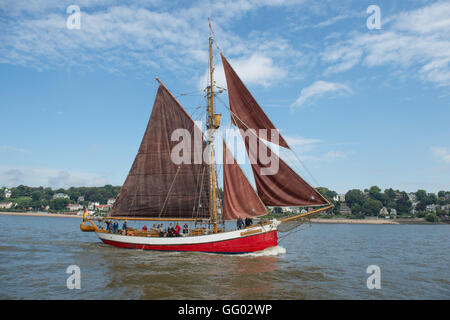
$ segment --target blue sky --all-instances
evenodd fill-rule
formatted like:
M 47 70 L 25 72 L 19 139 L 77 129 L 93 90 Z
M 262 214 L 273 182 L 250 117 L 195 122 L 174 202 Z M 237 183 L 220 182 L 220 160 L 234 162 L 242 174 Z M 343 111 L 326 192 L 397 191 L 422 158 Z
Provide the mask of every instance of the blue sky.
M 450 190 L 450 1 L 320 1 L 304 0 L 170 1 L 149 0 L 125 1 L 50 0 L 32 2 L 4 0 L 0 4 L 0 185 L 12 186 L 22 184 L 37 186 L 65 187 L 83 185 L 122 184 L 135 156 L 150 114 L 157 87 L 154 77 L 159 76 L 197 121 L 204 115 L 197 107 L 205 104 L 202 94 L 208 61 L 208 15 L 211 19 L 218 45 L 273 122 L 280 130 L 312 175 L 314 180 L 299 167 L 299 173 L 315 186 L 319 184 L 340 192 L 375 185 L 409 191 L 423 188 L 429 191 Z M 66 8 L 74 4 L 81 8 L 81 29 L 68 29 Z M 381 13 L 381 29 L 368 30 L 366 22 L 371 15 L 365 11 L 371 5 L 378 5 Z M 217 85 L 225 87 L 220 58 L 215 54 Z M 217 110 L 225 115 L 226 109 L 219 101 Z M 219 97 L 227 104 L 226 93 Z

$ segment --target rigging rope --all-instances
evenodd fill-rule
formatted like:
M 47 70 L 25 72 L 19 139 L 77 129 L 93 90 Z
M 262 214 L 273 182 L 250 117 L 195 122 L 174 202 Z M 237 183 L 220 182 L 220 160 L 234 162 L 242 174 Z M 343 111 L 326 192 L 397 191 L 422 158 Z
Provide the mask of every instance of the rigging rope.
M 286 238 L 291 235 L 296 233 L 307 229 L 311 227 L 312 227 L 312 223 L 308 220 L 307 222 L 302 222 L 302 223 L 287 231 L 286 230 L 286 234 L 283 235 L 278 237 L 279 241 L 280 242 L 281 242 Z M 301 225 L 303 225 L 306 227 L 302 228 L 296 228 Z M 281 231 L 278 229 L 280 232 L 284 232 L 282 231 Z
M 167 195 L 160 212 L 158 217 L 162 217 L 161 216 L 162 213 L 165 208 L 165 206 L 169 197 L 174 184 L 180 170 L 181 166 L 182 165 L 178 166 L 177 171 L 170 187 Z

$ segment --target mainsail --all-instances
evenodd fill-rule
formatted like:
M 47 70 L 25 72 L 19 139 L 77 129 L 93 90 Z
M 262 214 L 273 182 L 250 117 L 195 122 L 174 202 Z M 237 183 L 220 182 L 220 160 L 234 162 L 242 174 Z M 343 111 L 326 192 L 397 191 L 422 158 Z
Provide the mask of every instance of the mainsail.
M 245 146 L 251 160 L 253 160 L 251 164 L 252 170 L 255 180 L 258 195 L 264 204 L 268 206 L 315 206 L 328 204 L 327 200 L 304 180 L 267 146 L 262 146 L 266 149 L 267 157 L 273 163 L 278 163 L 278 170 L 273 174 L 263 174 L 264 169 L 271 165 L 262 163 L 260 155 L 258 154 L 259 144 L 263 144 L 262 140 L 257 140 L 256 147 L 249 147 L 249 140 L 243 137 Z
M 223 55 L 221 53 L 222 62 L 226 78 L 230 109 L 232 113 L 232 123 L 236 124 L 233 115 L 244 123 L 248 129 L 253 129 L 259 137 L 274 143 L 278 144 L 283 147 L 289 148 L 288 144 L 281 135 L 277 132 L 278 139 L 274 140 L 272 135 L 274 135 L 274 131 L 277 130 L 269 119 L 236 73 Z M 267 130 L 266 132 L 266 136 L 262 137 L 259 135 L 261 129 Z
M 267 214 L 266 208 L 257 195 L 230 151 L 223 141 L 223 212 L 222 214 L 223 220 L 231 220 L 241 218 L 253 217 Z
M 111 216 L 128 216 L 160 218 L 209 218 L 209 169 L 206 163 L 196 164 L 199 155 L 195 154 L 202 151 L 206 145 L 203 139 L 201 148 L 194 148 L 195 135 L 202 137 L 202 132 L 179 103 L 164 86 L 160 85 L 157 93 L 149 122 L 136 157 L 124 184 L 121 189 L 117 199 L 111 210 Z M 171 136 L 175 129 L 184 129 L 191 134 L 191 148 L 190 163 L 175 164 L 171 158 L 171 151 L 180 141 L 172 141 Z
M 262 171 L 267 168 L 270 164 L 263 164 L 259 152 L 259 146 L 264 143 L 259 139 L 263 139 L 271 142 L 271 135 L 263 136 L 259 133 L 259 129 L 265 129 L 269 130 L 275 128 L 251 94 L 231 67 L 223 55 L 221 55 L 226 77 L 232 121 L 239 129 L 243 138 L 251 164 L 255 180 L 258 196 L 266 206 L 312 206 L 329 204 L 327 200 L 304 180 L 268 147 L 264 145 L 266 149 L 267 158 L 272 162 L 278 162 L 278 170 L 272 174 L 266 174 Z M 278 145 L 289 148 L 283 137 L 280 134 Z M 250 139 L 253 133 L 256 139 Z M 242 133 L 251 131 L 250 135 Z M 249 140 L 253 140 L 252 147 Z

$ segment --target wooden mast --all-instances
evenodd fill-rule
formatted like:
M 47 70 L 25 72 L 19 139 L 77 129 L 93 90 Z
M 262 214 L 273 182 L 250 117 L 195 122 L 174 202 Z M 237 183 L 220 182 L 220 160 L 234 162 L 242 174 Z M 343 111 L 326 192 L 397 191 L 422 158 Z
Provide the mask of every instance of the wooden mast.
M 218 221 L 217 216 L 216 186 L 216 182 L 214 160 L 214 155 L 213 140 L 214 130 L 218 128 L 218 125 L 215 120 L 215 107 L 214 103 L 213 80 L 213 58 L 212 49 L 213 39 L 211 35 L 209 38 L 209 52 L 210 64 L 209 62 L 210 82 L 208 88 L 208 104 L 207 108 L 208 114 L 207 126 L 209 137 L 209 146 L 211 155 L 210 170 L 210 207 L 211 221 L 213 224 L 213 232 L 217 234 L 217 225 Z

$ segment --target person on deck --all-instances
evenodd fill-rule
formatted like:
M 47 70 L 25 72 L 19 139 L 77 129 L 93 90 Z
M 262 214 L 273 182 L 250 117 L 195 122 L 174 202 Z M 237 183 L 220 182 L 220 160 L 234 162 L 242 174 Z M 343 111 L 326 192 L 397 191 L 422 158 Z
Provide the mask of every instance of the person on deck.
M 123 231 L 121 232 L 125 235 L 126 235 L 127 229 L 127 222 L 126 219 L 123 223 L 122 228 Z
M 162 223 L 160 224 L 158 224 L 158 228 L 157 229 L 159 233 L 160 237 L 163 237 L 165 233 L 165 231 Z
M 142 228 L 142 231 L 147 231 L 148 230 L 146 225 L 145 224 Z
M 181 228 L 177 222 L 175 228 L 174 233 L 176 237 L 180 237 L 181 236 L 180 231 L 181 233 Z
M 183 227 L 183 236 L 187 236 L 188 234 L 188 226 L 186 222 Z
M 111 232 L 112 230 L 111 221 L 109 220 L 105 220 L 106 228 L 107 231 Z
M 169 237 L 173 237 L 175 231 L 172 225 L 172 224 L 171 222 L 167 230 L 167 232 Z
M 251 218 L 246 218 L 245 221 L 245 226 L 248 227 L 253 223 Z
M 238 218 L 237 221 L 237 227 L 238 231 L 240 229 L 242 229 L 242 227 L 244 224 L 243 220 L 241 219 L 243 218 Z
M 115 222 L 114 220 L 113 227 L 113 233 L 117 233 L 119 226 L 117 219 Z

